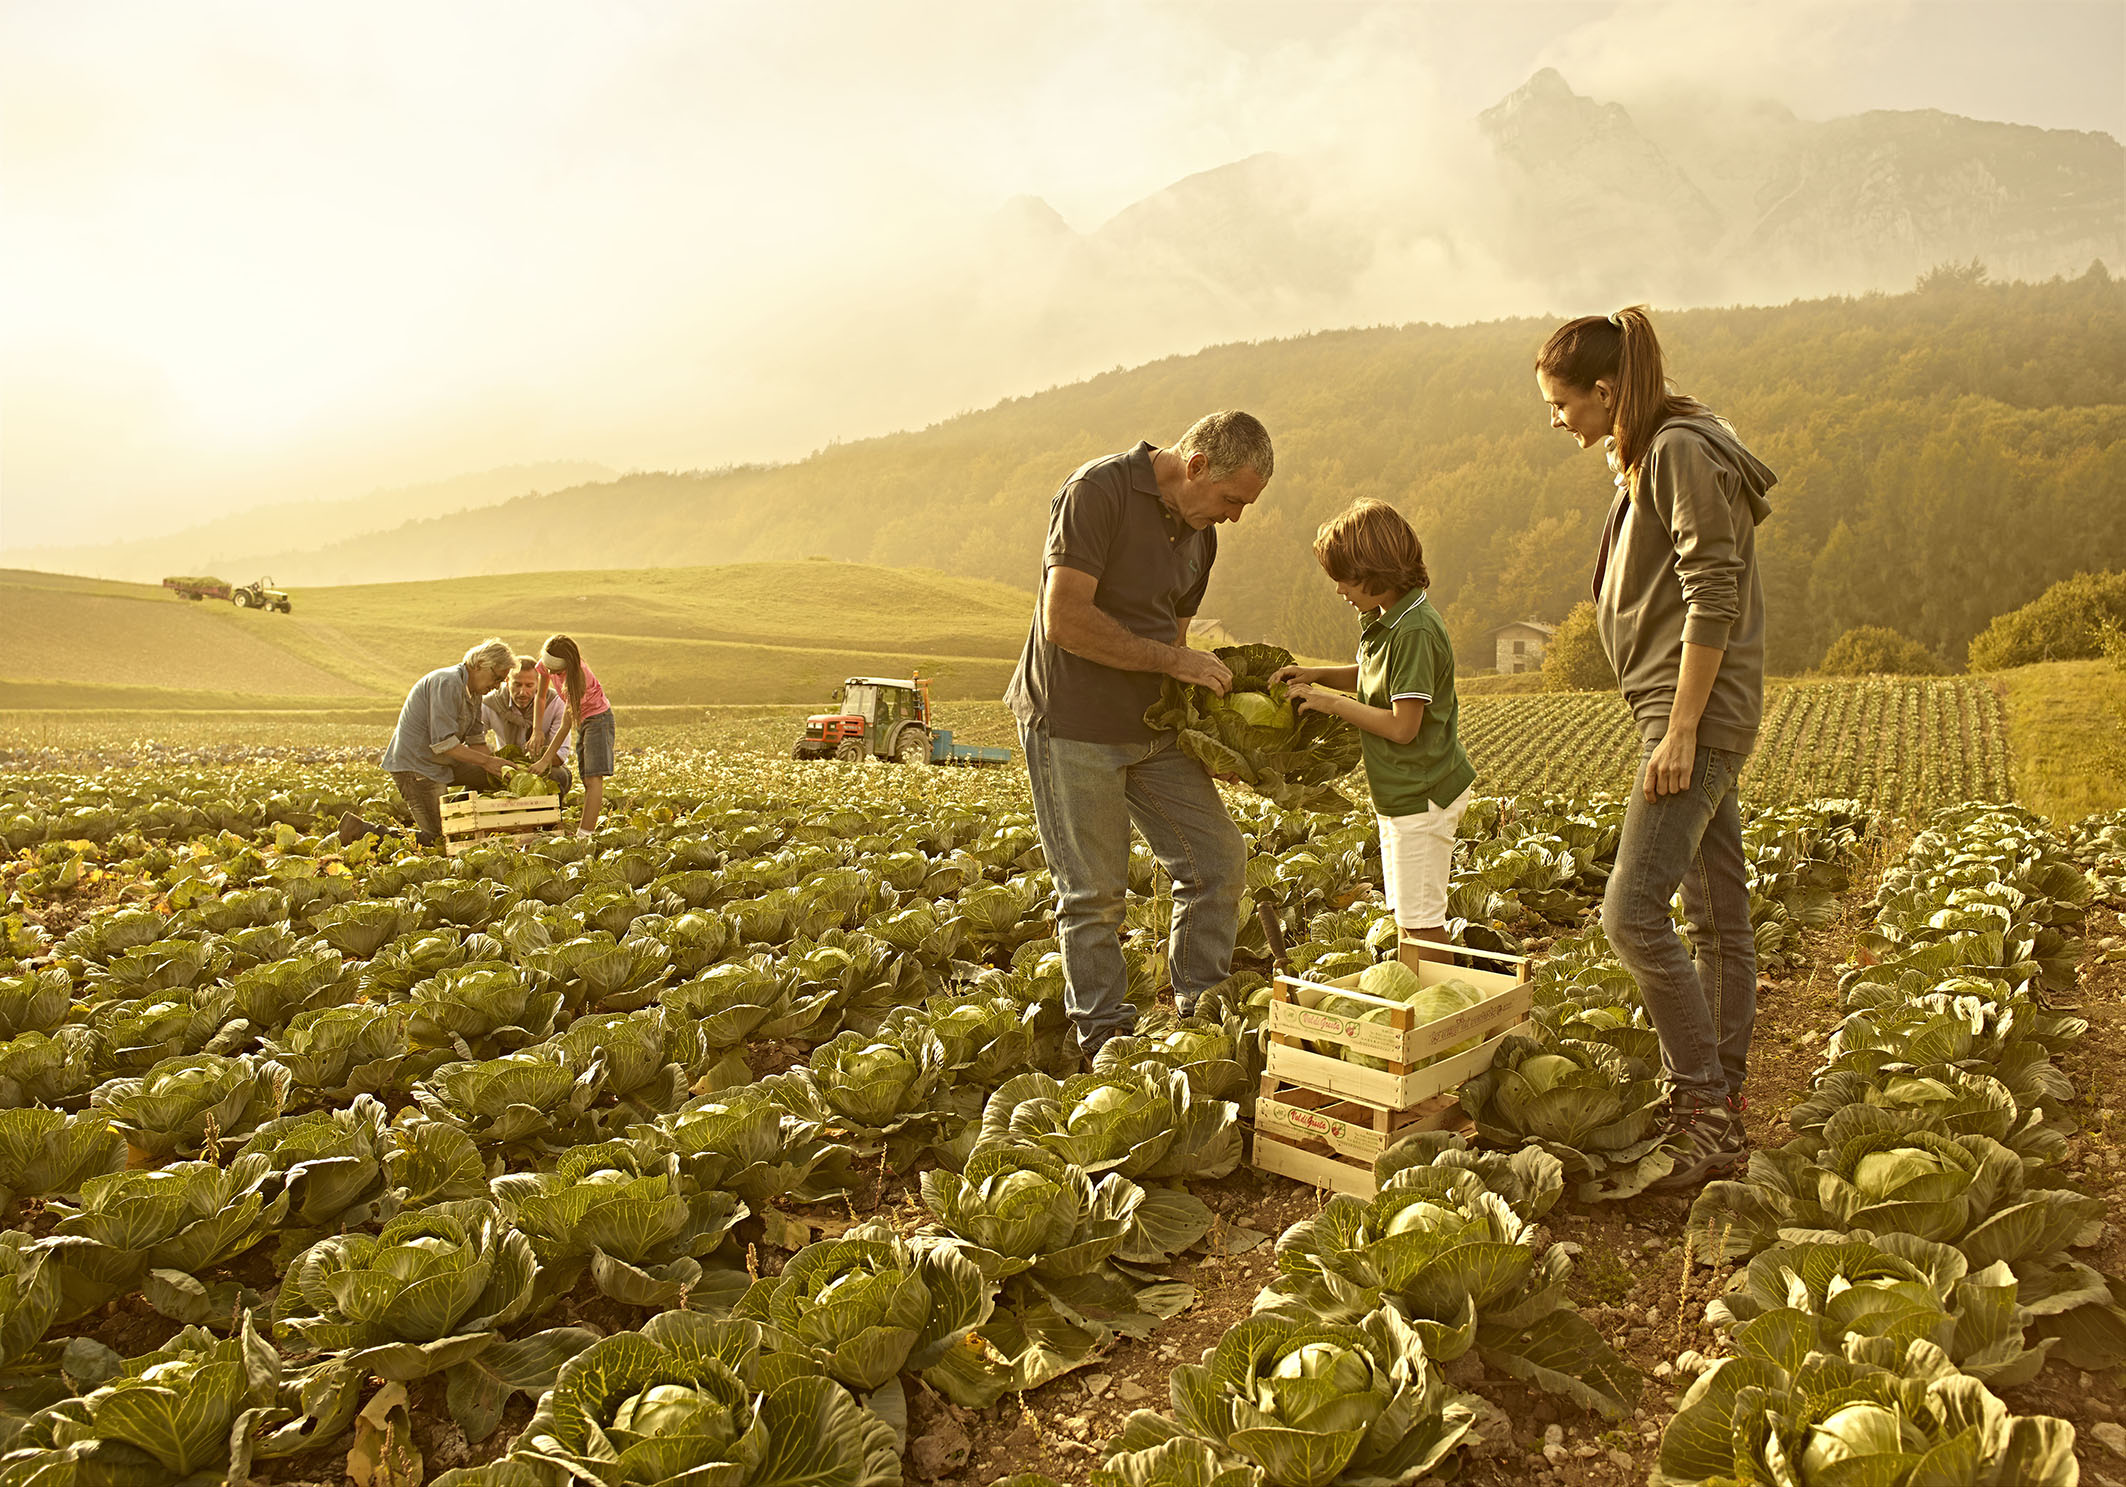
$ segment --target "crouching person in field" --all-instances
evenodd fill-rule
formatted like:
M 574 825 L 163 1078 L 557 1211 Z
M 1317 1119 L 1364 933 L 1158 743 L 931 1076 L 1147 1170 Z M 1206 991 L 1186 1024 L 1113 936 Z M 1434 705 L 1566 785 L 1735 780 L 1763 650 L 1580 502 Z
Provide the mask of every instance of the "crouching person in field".
M 521 655 L 514 657 L 514 671 L 505 684 L 489 694 L 482 707 L 485 724 L 494 733 L 498 749 L 513 747 L 524 753 L 528 770 L 555 783 L 565 798 L 571 786 L 570 764 L 573 757 L 565 708 L 549 685 L 543 708 L 535 706 L 542 683 L 537 658 Z M 541 730 L 535 742 L 535 721 Z
M 409 692 L 394 734 L 379 763 L 391 774 L 411 814 L 416 840 L 427 846 L 441 842 L 441 801 L 444 791 L 457 786 L 491 787 L 505 776 L 510 766 L 487 749 L 481 699 L 509 676 L 516 661 L 512 649 L 501 639 L 489 639 L 467 651 L 460 663 L 433 671 L 420 679 Z M 381 830 L 351 815 L 340 824 L 343 843 Z

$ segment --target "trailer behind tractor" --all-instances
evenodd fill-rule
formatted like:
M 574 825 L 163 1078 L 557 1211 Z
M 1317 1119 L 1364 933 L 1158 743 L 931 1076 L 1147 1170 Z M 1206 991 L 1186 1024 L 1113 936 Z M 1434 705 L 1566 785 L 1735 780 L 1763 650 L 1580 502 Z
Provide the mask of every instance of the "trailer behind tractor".
M 165 578 L 161 586 L 175 592 L 179 597 L 195 602 L 211 599 L 231 601 L 238 607 L 270 610 L 286 614 L 293 610 L 289 594 L 274 587 L 272 577 L 262 577 L 249 584 L 234 585 L 215 577 L 182 576 Z

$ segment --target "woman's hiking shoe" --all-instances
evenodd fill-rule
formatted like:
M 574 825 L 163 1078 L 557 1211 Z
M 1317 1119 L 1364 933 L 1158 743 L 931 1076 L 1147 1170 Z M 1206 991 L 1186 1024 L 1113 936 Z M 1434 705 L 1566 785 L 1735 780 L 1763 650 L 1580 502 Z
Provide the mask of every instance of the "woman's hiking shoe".
M 1649 1195 L 1672 1195 L 1693 1192 L 1708 1182 L 1739 1177 L 1746 1168 L 1750 1151 L 1738 1109 L 1744 1102 L 1737 1096 L 1717 1103 L 1679 1096 L 1671 1102 L 1669 1147 L 1677 1154 L 1673 1171 L 1646 1187 Z

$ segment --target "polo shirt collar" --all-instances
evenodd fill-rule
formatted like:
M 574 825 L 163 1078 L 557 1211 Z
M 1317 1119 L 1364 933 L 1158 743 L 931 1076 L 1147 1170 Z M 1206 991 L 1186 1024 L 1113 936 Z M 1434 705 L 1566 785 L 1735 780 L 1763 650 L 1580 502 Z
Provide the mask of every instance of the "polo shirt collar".
M 1424 589 L 1413 590 L 1394 605 L 1383 609 L 1373 611 L 1366 619 L 1363 628 L 1367 633 L 1378 629 L 1394 629 L 1413 610 L 1426 602 L 1427 593 Z
M 1154 496 L 1158 496 L 1158 487 L 1153 468 L 1152 457 L 1157 448 L 1149 441 L 1141 440 L 1129 453 L 1129 466 L 1133 487 L 1137 490 Z
M 1194 531 L 1181 518 L 1167 507 L 1161 498 L 1153 465 L 1153 455 L 1157 448 L 1149 441 L 1141 440 L 1128 454 L 1132 489 L 1151 497 L 1170 536 L 1177 539 Z

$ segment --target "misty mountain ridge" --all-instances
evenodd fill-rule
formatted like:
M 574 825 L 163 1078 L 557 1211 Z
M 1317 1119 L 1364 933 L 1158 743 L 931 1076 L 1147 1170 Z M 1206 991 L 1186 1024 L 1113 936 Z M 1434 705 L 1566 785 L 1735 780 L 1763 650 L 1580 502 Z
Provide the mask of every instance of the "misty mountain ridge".
M 1809 122 L 1777 103 L 1675 93 L 1626 103 L 1588 98 L 1547 69 L 1478 116 L 1352 139 L 1339 153 L 1254 155 L 1185 177 L 1081 231 L 1038 196 L 1014 198 L 925 263 L 840 304 L 832 342 L 787 344 L 769 369 L 874 429 L 924 427 L 939 415 L 1209 346 L 1296 336 L 1336 327 L 1475 322 L 1543 311 L 1605 311 L 1636 301 L 1671 309 L 1903 291 L 1936 265 L 1982 261 L 1996 278 L 2036 281 L 2126 262 L 2126 152 L 2111 136 L 1979 121 L 1935 112 L 1874 112 Z
M 1338 161 L 1262 154 L 1184 179 L 1075 239 L 1078 256 L 1065 280 L 1081 311 L 1109 299 L 1144 305 L 1161 293 L 1201 314 L 1257 317 L 1258 324 L 1228 326 L 1234 338 L 1321 328 L 1335 305 L 1356 310 L 1340 323 L 1472 318 L 1547 305 L 1578 308 L 1644 299 L 1662 305 L 1753 303 L 1903 289 L 1934 265 L 1980 259 L 1997 278 L 2039 280 L 2126 258 L 2126 149 L 2108 135 L 1974 120 L 1935 111 L 1877 111 L 1812 123 L 1773 102 L 1675 98 L 1631 109 L 1575 93 L 1559 72 L 1546 68 L 1475 121 L 1482 149 L 1460 163 L 1414 158 L 1409 182 L 1350 181 Z M 1368 277 L 1416 253 L 1446 270 L 1423 307 L 1395 316 L 1391 288 Z M 1479 293 L 1468 314 L 1450 311 L 1488 264 L 1510 285 L 1535 291 L 1505 306 Z M 1024 221 L 1036 210 L 1024 201 L 1011 208 Z
M 548 461 L 500 468 L 371 492 L 363 496 L 333 501 L 288 501 L 255 508 L 168 533 L 103 545 L 9 549 L 7 561 L 18 566 L 56 572 L 89 572 L 101 576 L 146 582 L 177 574 L 214 574 L 240 582 L 262 573 L 278 575 L 291 568 L 289 557 L 426 518 L 492 506 L 517 498 L 615 478 L 616 472 L 604 464 L 580 461 Z

